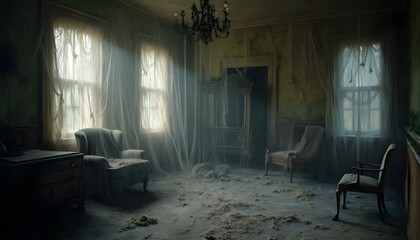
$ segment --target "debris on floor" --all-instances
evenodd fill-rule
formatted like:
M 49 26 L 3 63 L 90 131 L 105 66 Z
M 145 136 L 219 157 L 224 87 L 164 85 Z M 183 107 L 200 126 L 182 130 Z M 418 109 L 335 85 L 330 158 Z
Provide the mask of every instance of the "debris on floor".
M 139 217 L 134 217 L 129 220 L 121 229 L 121 231 L 127 231 L 136 228 L 137 226 L 141 226 L 142 227 L 147 226 L 151 224 L 156 224 L 158 223 L 157 219 L 153 218 L 145 217 L 147 216 L 145 216 Z

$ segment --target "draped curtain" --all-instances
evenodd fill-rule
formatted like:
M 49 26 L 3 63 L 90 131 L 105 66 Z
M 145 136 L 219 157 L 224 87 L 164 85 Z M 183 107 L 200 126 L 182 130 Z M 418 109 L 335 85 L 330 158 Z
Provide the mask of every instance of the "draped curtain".
M 108 35 L 108 24 L 92 17 L 58 7 L 46 5 L 42 21 L 42 34 L 43 78 L 44 142 L 61 150 L 76 150 L 74 134 L 77 130 L 90 127 L 102 127 L 122 130 L 124 148 L 142 149 L 146 151 L 145 158 L 151 160 L 152 167 L 163 172 L 170 170 L 189 170 L 194 162 L 198 162 L 197 153 L 197 101 L 192 100 L 198 98 L 196 80 L 187 68 L 189 64 L 186 39 L 171 30 L 167 34 L 160 25 L 156 24 L 152 33 L 148 34 L 127 32 L 123 28 Z
M 201 161 L 200 112 L 200 101 L 199 82 L 225 77 L 225 73 L 220 69 L 222 59 L 234 66 L 238 55 L 244 62 L 259 55 L 275 55 L 279 62 L 275 68 L 276 74 L 270 74 L 273 83 L 267 83 L 267 94 L 272 97 L 268 102 L 267 115 L 270 121 L 325 121 L 327 126 L 328 152 L 323 159 L 322 169 L 337 177 L 348 171 L 357 160 L 379 161 L 388 144 L 399 137 L 398 114 L 399 107 L 396 72 L 395 33 L 381 31 L 369 33 L 376 25 L 363 25 L 361 19 L 354 16 L 337 19 L 296 22 L 258 29 L 245 29 L 233 31 L 229 39 L 212 42 L 212 46 L 189 43 L 184 36 L 167 27 L 146 19 L 133 23 L 126 27 L 110 28 L 108 24 L 61 10 L 46 8 L 42 21 L 43 91 L 43 120 L 44 140 L 60 149 L 64 149 L 63 144 L 74 143 L 73 132 L 81 128 L 100 126 L 123 131 L 124 147 L 146 149 L 145 157 L 158 169 L 165 170 L 181 169 L 187 171 Z M 339 29 L 326 27 L 333 21 L 339 21 L 345 24 Z M 266 132 L 268 139 L 277 134 L 275 128 Z M 259 52 L 252 47 L 261 40 Z M 323 104 L 323 89 L 326 97 L 326 110 Z M 153 22 L 154 26 L 146 26 L 143 22 Z M 313 87 L 318 89 L 316 94 L 312 94 Z M 122 19 L 118 24 L 130 22 Z M 247 67 L 242 63 L 237 66 Z M 330 37 L 346 33 L 338 37 Z M 261 153 L 255 161 L 261 158 Z
M 75 149 L 74 132 L 82 128 L 102 126 L 102 117 L 103 109 L 101 100 L 103 76 L 104 42 L 105 34 L 102 28 L 79 19 L 63 14 L 54 14 L 51 9 L 43 17 L 42 37 L 43 75 L 43 97 L 44 141 L 55 148 L 64 149 Z
M 167 131 L 168 126 L 167 125 L 168 120 L 167 115 L 168 90 L 167 89 L 169 81 L 170 63 L 171 62 L 168 50 L 150 41 L 147 41 L 147 38 L 142 38 L 139 42 L 138 53 L 139 63 L 137 66 L 140 86 L 139 93 L 140 111 L 139 113 L 141 130 L 145 131 L 158 132 Z
M 395 44 L 391 35 L 385 33 L 362 39 L 353 37 L 342 37 L 334 39 L 332 49 L 332 75 L 328 102 L 330 109 L 328 118 L 330 122 L 329 127 L 332 139 L 332 158 L 335 169 L 334 173 L 338 176 L 347 171 L 358 161 L 377 163 L 381 161 L 387 146 L 392 142 L 398 141 L 399 136 L 398 123 L 395 118 L 398 107 L 398 101 L 396 87 L 396 79 L 394 75 L 396 71 L 395 57 Z

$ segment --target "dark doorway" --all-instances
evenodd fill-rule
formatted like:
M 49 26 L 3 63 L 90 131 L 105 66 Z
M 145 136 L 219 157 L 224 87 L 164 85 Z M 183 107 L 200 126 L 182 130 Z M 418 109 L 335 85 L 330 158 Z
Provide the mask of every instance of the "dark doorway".
M 252 88 L 251 92 L 250 129 L 251 143 L 252 159 L 250 163 L 250 167 L 260 167 L 264 165 L 264 160 L 265 148 L 267 144 L 267 119 L 268 97 L 268 66 L 262 66 L 260 67 L 232 68 L 227 69 L 227 74 L 237 74 L 238 72 L 250 81 L 254 82 Z

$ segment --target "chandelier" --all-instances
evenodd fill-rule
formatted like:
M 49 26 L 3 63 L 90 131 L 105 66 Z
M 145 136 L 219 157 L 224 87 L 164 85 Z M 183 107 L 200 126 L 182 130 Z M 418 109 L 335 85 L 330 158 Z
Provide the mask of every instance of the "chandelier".
M 226 38 L 229 34 L 230 24 L 230 20 L 228 19 L 229 11 L 227 1 L 224 2 L 223 9 L 223 20 L 219 20 L 214 5 L 209 3 L 209 0 L 200 0 L 200 8 L 199 10 L 194 2 L 191 8 L 191 15 L 192 25 L 187 24 L 184 19 L 186 14 L 183 9 L 180 14 L 181 18 L 181 23 L 178 22 L 177 13 L 174 14 L 176 19 L 176 27 L 179 32 L 188 34 L 191 41 L 198 41 L 201 39 L 206 45 L 213 40 L 213 37 L 220 38 Z

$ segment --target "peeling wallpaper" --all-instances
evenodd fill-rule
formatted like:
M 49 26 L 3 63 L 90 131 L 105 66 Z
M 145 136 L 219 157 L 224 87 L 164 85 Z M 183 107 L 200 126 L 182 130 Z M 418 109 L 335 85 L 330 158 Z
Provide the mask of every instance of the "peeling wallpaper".
M 220 60 L 224 58 L 239 57 L 276 55 L 277 66 L 276 73 L 277 89 L 277 97 L 281 115 L 277 114 L 276 118 L 284 120 L 323 120 L 325 113 L 325 94 L 317 79 L 310 77 L 307 79 L 303 79 L 302 75 L 296 72 L 295 75 L 295 81 L 289 82 L 289 73 L 288 68 L 289 64 L 289 60 L 287 56 L 287 34 L 288 28 L 287 24 L 280 24 L 272 26 L 237 30 L 232 30 L 228 39 L 218 39 L 212 43 L 205 50 L 207 60 L 212 67 L 209 72 L 204 69 L 203 75 L 207 78 L 220 78 Z M 300 57 L 293 57 L 294 66 L 300 64 Z M 307 67 L 305 76 L 312 75 L 313 70 Z M 300 101 L 300 92 L 302 91 L 304 97 L 304 101 Z
M 232 30 L 228 39 L 217 39 L 204 48 L 205 60 L 202 75 L 207 79 L 220 77 L 220 60 L 224 58 L 230 58 L 271 55 L 276 55 L 278 65 L 276 74 L 277 88 L 277 110 L 276 117 L 277 121 L 289 120 L 306 121 L 326 121 L 327 91 L 324 87 L 329 80 L 330 44 L 334 37 L 352 32 L 357 37 L 357 17 L 349 18 L 340 18 L 316 20 L 291 24 L 285 23 L 264 27 Z M 384 14 L 362 17 L 362 34 L 368 34 L 372 32 L 396 28 L 398 23 L 394 14 Z M 293 38 L 291 43 L 288 37 L 288 26 L 293 28 Z M 317 52 L 319 58 L 315 59 L 312 55 L 314 48 Z M 311 25 L 312 34 L 307 33 L 307 25 Z M 313 39 L 314 47 L 310 47 L 309 35 Z M 291 58 L 288 51 L 292 51 Z

